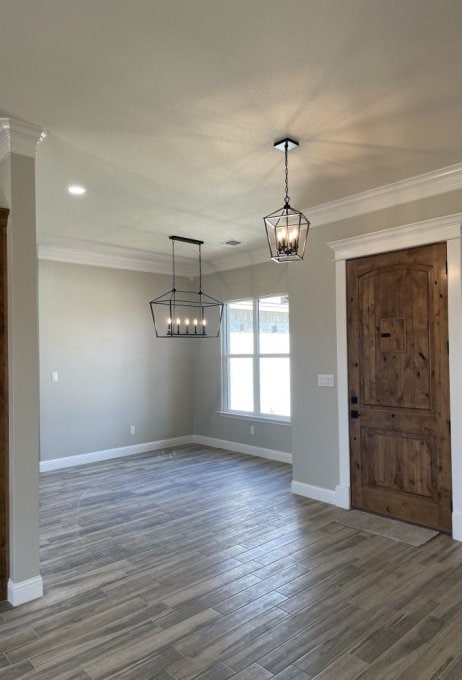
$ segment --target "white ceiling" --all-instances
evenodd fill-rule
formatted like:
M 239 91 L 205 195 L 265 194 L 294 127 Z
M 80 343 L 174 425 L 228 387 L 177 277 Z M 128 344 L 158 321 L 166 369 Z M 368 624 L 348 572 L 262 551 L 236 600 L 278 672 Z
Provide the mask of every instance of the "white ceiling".
M 262 216 L 282 206 L 283 198 L 283 154 L 272 149 L 273 141 L 288 134 L 301 140 L 301 148 L 289 156 L 290 193 L 293 205 L 309 214 L 309 207 L 462 161 L 461 121 L 462 91 L 460 86 L 462 3 L 456 0 L 0 0 L 0 114 L 20 118 L 44 127 L 49 134 L 39 148 L 37 185 L 39 241 L 64 246 L 148 254 L 169 252 L 169 233 L 205 239 L 204 256 L 216 260 L 231 253 L 221 242 L 234 237 L 251 249 L 265 246 Z M 71 197 L 65 189 L 72 182 L 88 187 L 85 197 Z M 236 257 L 242 257 L 242 249 L 235 248 Z

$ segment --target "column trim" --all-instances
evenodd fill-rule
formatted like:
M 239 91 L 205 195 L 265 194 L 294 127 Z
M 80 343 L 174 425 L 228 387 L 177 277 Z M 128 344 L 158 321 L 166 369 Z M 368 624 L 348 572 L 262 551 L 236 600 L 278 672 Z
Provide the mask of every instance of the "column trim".
M 45 139 L 47 132 L 40 127 L 30 123 L 9 117 L 0 117 L 0 163 L 10 153 L 14 153 L 30 157 L 35 159 L 38 145 Z
M 35 599 L 41 598 L 43 595 L 43 581 L 41 575 L 22 581 L 16 583 L 9 579 L 8 584 L 8 602 L 15 607 Z

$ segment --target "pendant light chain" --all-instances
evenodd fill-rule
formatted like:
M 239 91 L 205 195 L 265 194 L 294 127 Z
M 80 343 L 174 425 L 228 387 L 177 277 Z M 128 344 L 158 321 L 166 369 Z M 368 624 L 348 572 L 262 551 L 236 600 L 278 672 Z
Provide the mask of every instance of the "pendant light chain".
M 202 263 L 201 248 L 201 244 L 198 245 L 199 257 L 199 293 L 201 296 L 202 292 Z
M 285 144 L 285 205 L 289 205 L 290 203 L 290 198 L 288 192 L 288 141 L 286 141 Z

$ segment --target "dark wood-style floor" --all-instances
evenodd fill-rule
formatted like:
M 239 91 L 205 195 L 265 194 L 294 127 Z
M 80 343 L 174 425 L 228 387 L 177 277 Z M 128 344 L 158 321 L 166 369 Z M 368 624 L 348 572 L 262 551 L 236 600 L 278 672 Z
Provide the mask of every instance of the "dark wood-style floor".
M 46 597 L 14 609 L 5 604 L 0 607 L 0 679 L 77 680 L 112 678 L 123 680 L 267 680 L 460 680 L 462 676 L 462 544 L 440 535 L 420 549 L 352 529 L 336 522 L 345 511 L 290 494 L 290 466 L 227 452 L 193 446 L 42 474 L 42 568 Z

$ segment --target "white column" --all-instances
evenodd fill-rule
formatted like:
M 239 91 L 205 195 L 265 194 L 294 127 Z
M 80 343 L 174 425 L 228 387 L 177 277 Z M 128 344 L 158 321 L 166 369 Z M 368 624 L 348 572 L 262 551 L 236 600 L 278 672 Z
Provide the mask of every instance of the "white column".
M 38 485 L 39 463 L 39 359 L 38 355 L 37 278 L 35 191 L 35 161 L 37 145 L 46 135 L 40 127 L 10 118 L 0 118 L 0 200 L 10 211 L 8 223 L 8 294 L 9 408 L 10 510 L 10 555 L 8 599 L 14 606 L 43 595 L 43 588 L 39 565 Z

